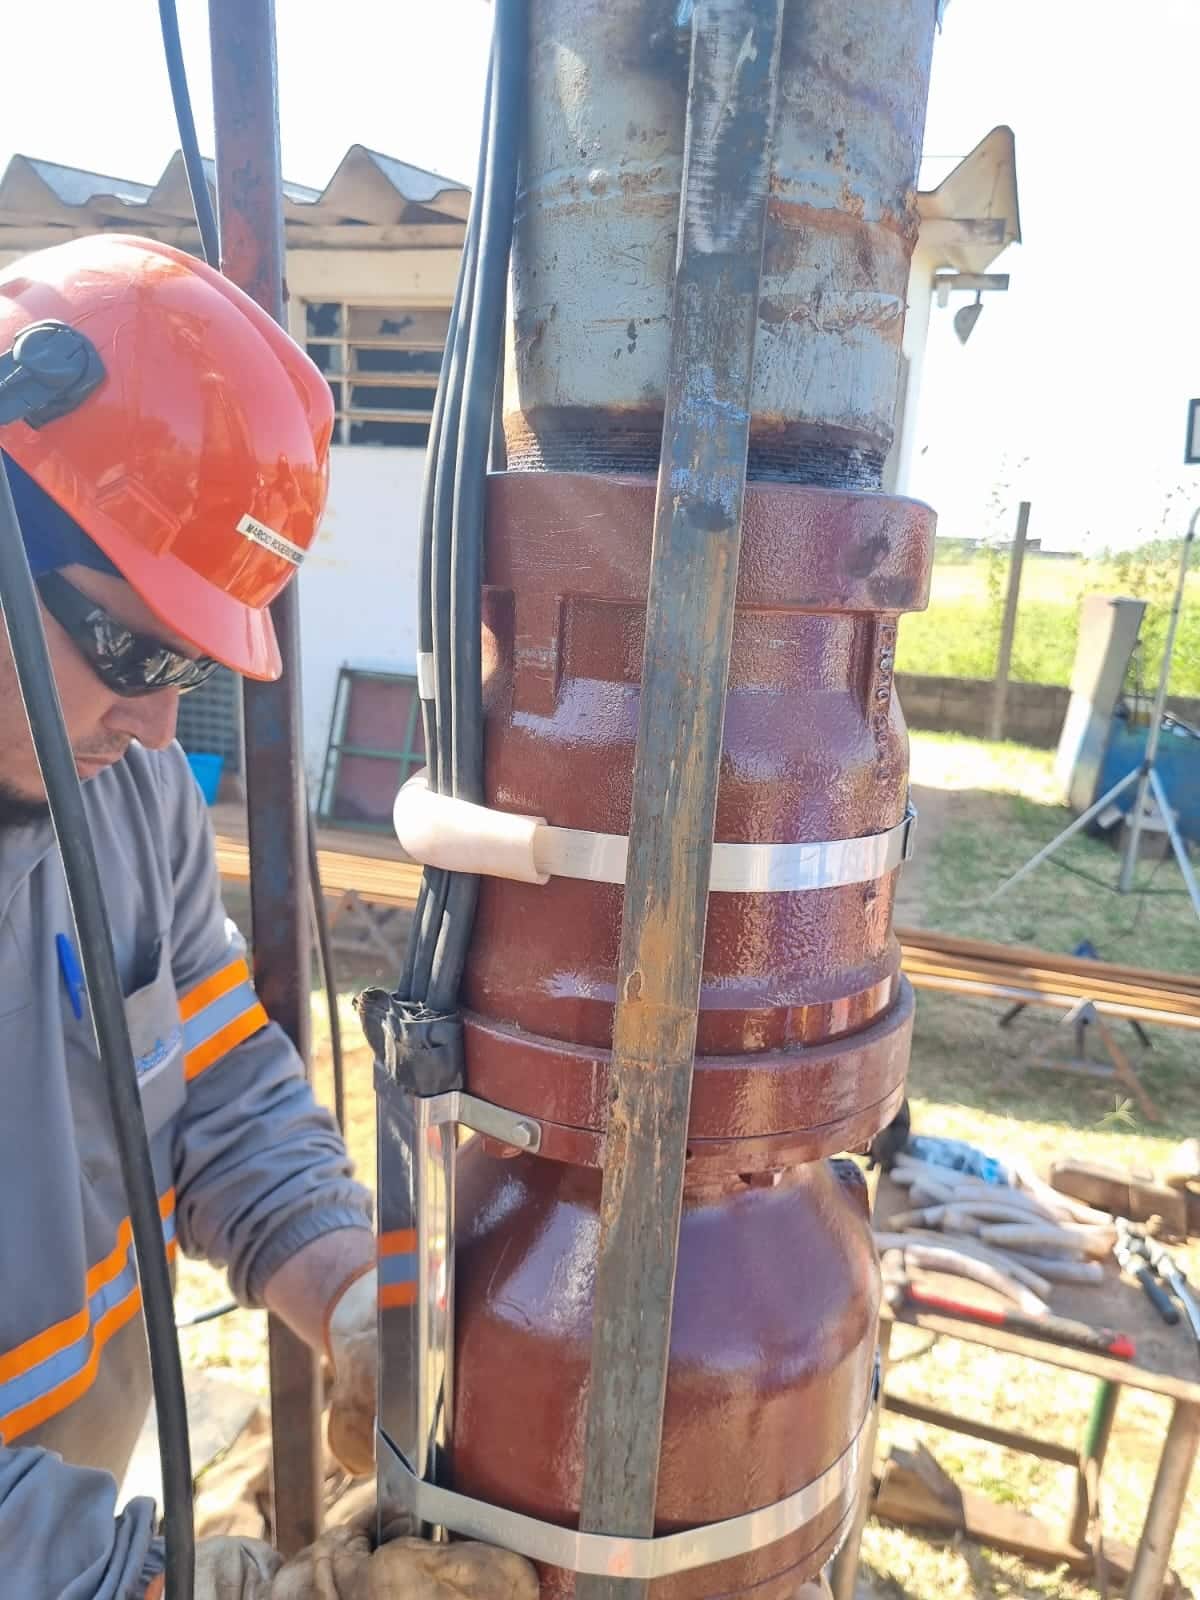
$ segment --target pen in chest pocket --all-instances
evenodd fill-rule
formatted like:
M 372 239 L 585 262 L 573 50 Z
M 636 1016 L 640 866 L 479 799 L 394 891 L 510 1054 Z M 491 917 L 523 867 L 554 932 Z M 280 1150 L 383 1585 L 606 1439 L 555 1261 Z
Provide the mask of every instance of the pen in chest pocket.
M 80 964 L 70 937 L 67 933 L 58 933 L 55 938 L 59 966 L 74 1017 L 78 1020 L 82 1019 L 85 982 Z

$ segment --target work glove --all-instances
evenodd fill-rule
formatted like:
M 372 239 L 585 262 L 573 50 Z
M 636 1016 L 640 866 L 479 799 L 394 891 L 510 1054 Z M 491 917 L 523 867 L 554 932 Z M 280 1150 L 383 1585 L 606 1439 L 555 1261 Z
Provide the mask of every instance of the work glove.
M 377 1271 L 372 1265 L 353 1276 L 336 1294 L 326 1315 L 325 1344 L 334 1375 L 328 1431 L 329 1448 L 345 1470 L 353 1476 L 365 1476 L 374 1471 L 378 1360 Z
M 198 1541 L 196 1547 L 194 1600 L 269 1600 L 273 1578 L 282 1565 L 282 1557 L 266 1543 L 254 1539 L 217 1536 Z M 160 1576 L 153 1579 L 145 1593 L 145 1600 L 161 1600 L 164 1590 L 164 1578 Z
M 345 1526 L 330 1530 L 287 1562 L 261 1541 L 220 1537 L 201 1540 L 197 1547 L 195 1600 L 538 1600 L 539 1586 L 535 1570 L 523 1557 L 474 1542 L 448 1545 L 407 1538 L 397 1539 L 373 1551 L 371 1533 L 377 1516 L 373 1507 Z M 162 1580 L 156 1579 L 145 1600 L 160 1600 Z
M 478 1543 L 436 1544 L 413 1538 L 399 1538 L 380 1546 L 371 1559 L 367 1570 L 368 1582 L 364 1600 L 538 1600 L 540 1586 L 536 1571 L 529 1562 L 514 1553 Z

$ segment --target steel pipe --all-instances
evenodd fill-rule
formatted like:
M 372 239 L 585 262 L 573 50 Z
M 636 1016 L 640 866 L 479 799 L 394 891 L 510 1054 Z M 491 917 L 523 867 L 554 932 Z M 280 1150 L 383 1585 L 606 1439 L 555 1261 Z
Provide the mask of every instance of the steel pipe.
M 299 601 L 295 580 L 270 607 L 284 669 L 277 683 L 243 682 L 254 982 L 267 1014 L 284 1029 L 307 1066 L 310 1058 L 311 982 L 307 827 L 300 688 Z M 285 275 L 273 0 L 209 0 L 221 270 L 281 324 L 285 325 Z M 269 1319 L 274 1537 L 285 1556 L 311 1542 L 321 1530 L 323 1482 L 319 1359 L 284 1323 Z

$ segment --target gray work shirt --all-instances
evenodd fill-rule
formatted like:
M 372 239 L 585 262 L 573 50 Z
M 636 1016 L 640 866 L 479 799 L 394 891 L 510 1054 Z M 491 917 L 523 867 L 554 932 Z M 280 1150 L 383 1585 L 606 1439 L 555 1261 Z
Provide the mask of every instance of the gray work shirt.
M 147 1409 L 151 1386 L 125 1196 L 87 1002 L 72 984 L 60 936 L 75 940 L 61 861 L 48 822 L 0 832 L 0 1465 L 0 1600 L 111 1600 L 137 1594 L 152 1567 L 152 1504 L 140 1499 L 115 1516 L 116 1492 Z M 370 1225 L 370 1196 L 355 1182 L 335 1123 L 314 1101 L 295 1050 L 264 1013 L 251 984 L 241 939 L 224 914 L 205 804 L 180 748 L 153 753 L 134 744 L 122 761 L 85 784 L 84 793 L 111 924 L 158 1189 L 165 1246 L 225 1267 L 238 1301 L 255 1306 L 270 1275 L 305 1243 L 336 1228 Z

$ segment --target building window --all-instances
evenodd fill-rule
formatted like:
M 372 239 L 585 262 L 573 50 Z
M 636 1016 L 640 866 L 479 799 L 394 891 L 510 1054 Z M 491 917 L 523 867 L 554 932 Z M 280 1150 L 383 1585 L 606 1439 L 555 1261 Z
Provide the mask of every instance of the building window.
M 217 755 L 223 758 L 223 771 L 226 776 L 240 779 L 243 769 L 243 738 L 240 681 L 234 673 L 222 666 L 197 688 L 180 697 L 178 708 L 177 739 L 187 754 Z
M 403 446 L 423 449 L 426 445 L 449 318 L 449 309 L 350 305 L 339 302 L 313 302 L 306 305 L 306 350 L 328 381 L 336 409 L 335 442 L 345 444 Z
M 391 833 L 393 805 L 397 791 L 425 762 L 421 707 L 415 677 L 342 667 L 340 671 L 318 805 L 318 819 L 326 824 Z

